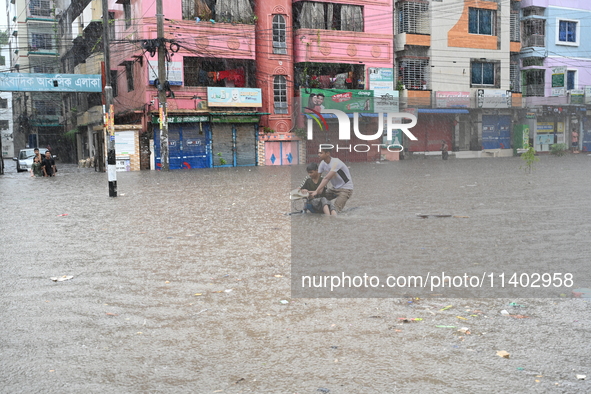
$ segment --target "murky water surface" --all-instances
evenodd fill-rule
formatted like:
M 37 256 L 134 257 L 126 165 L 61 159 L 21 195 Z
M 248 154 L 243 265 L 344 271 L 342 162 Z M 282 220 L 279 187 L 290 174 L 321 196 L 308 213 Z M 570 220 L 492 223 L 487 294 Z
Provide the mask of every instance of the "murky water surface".
M 344 214 L 336 218 L 285 215 L 290 209 L 287 193 L 305 174 L 304 166 L 295 169 L 265 167 L 193 171 L 118 173 L 119 198 L 108 198 L 106 174 L 64 165 L 55 179 L 33 179 L 9 166 L 0 180 L 1 279 L 0 297 L 0 393 L 53 392 L 139 393 L 148 392 L 203 393 L 315 393 L 328 388 L 330 393 L 405 392 L 590 392 L 589 380 L 577 380 L 576 374 L 591 376 L 589 337 L 591 314 L 587 300 L 567 298 L 441 298 L 341 299 L 291 298 L 291 227 L 301 224 L 326 231 L 318 243 L 327 257 L 335 246 L 329 230 L 336 227 L 353 237 L 372 222 L 381 238 L 355 244 L 355 254 L 381 260 L 387 250 L 405 250 L 405 263 L 463 260 L 469 252 L 486 265 L 510 255 L 512 263 L 540 258 L 549 270 L 589 258 L 588 198 L 591 157 L 580 155 L 560 158 L 542 157 L 533 175 L 525 175 L 519 159 L 463 160 L 419 160 L 394 163 L 351 165 L 356 188 Z M 448 213 L 469 218 L 417 219 L 415 213 Z M 74 276 L 69 280 L 55 283 L 49 277 Z M 510 353 L 509 360 L 495 354 L 501 349 Z

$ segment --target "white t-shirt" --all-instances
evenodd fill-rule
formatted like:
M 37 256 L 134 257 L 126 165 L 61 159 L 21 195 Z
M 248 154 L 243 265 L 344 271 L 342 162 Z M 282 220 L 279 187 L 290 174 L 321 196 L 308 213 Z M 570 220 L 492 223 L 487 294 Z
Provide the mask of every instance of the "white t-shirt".
M 353 185 L 351 176 L 349 170 L 345 164 L 339 159 L 335 158 L 331 158 L 331 160 L 329 164 L 323 161 L 320 162 L 318 170 L 321 173 L 332 171 L 336 172 L 336 174 L 330 181 L 334 189 L 340 189 L 340 188 L 353 190 Z

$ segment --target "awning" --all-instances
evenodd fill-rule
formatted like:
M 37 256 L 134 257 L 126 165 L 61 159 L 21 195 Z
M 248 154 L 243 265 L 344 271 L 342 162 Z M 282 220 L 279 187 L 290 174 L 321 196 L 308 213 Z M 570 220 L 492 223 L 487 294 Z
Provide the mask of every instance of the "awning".
M 470 112 L 466 109 L 446 108 L 439 108 L 431 109 L 425 108 L 427 109 L 418 109 L 419 114 L 420 113 L 429 113 L 450 114 L 467 114 Z

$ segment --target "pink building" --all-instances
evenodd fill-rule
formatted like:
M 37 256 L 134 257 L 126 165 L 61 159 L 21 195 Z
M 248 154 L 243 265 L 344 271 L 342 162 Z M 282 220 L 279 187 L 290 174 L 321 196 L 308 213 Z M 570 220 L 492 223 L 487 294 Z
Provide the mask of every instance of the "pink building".
M 169 163 L 171 169 L 265 164 L 270 165 L 296 164 L 305 159 L 305 141 L 298 137 L 300 89 L 319 87 L 330 89 L 369 89 L 369 70 L 388 70 L 392 76 L 393 52 L 392 0 L 297 1 L 283 0 L 263 1 L 241 0 L 164 0 L 164 25 L 167 54 L 167 102 L 169 118 Z M 110 70 L 114 89 L 115 123 L 118 130 L 137 130 L 142 168 L 149 168 L 150 157 L 155 167 L 159 167 L 160 133 L 158 118 L 159 100 L 154 82 L 157 77 L 157 37 L 155 4 L 138 0 L 109 0 L 110 15 L 113 20 Z M 350 155 L 347 160 L 368 160 L 368 153 Z

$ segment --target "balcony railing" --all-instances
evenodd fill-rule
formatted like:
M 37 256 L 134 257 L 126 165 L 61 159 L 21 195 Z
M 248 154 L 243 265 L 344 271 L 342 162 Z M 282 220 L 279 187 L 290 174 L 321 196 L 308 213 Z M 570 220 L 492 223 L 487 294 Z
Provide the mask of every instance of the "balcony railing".
M 545 35 L 531 35 L 523 37 L 523 43 L 524 47 L 544 47 L 545 45 Z
M 531 85 L 527 85 L 523 86 L 523 96 L 526 97 L 544 97 L 544 93 L 545 85 L 543 84 L 529 84 Z

